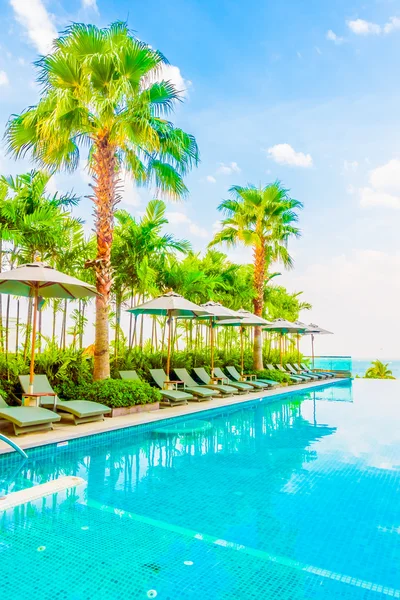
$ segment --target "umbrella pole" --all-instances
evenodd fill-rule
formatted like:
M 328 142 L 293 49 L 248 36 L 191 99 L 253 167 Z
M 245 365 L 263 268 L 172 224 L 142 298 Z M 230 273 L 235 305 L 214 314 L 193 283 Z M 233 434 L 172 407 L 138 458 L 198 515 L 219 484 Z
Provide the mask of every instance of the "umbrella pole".
M 213 319 L 211 316 L 210 321 L 210 345 L 211 373 L 211 378 L 215 377 L 214 376 L 214 332 L 213 323 Z
M 167 360 L 167 364 L 166 369 L 167 381 L 169 381 L 170 377 L 169 378 L 170 370 L 171 350 L 171 346 L 172 326 L 172 318 L 170 314 L 170 312 L 168 312 L 168 339 Z
M 300 336 L 301 335 L 297 334 L 297 349 L 298 359 L 298 363 L 300 363 Z
M 240 328 L 241 346 L 241 370 L 242 380 L 244 377 L 244 356 L 243 337 L 244 329 L 241 325 Z
M 311 334 L 312 350 L 312 365 L 314 369 L 314 362 L 315 364 L 314 355 L 314 334 Z
M 280 358 L 280 365 L 282 366 L 283 363 L 282 358 L 282 336 L 283 338 L 282 333 L 279 338 L 279 342 Z
M 29 390 L 29 393 L 33 393 L 34 373 L 35 349 L 36 336 L 37 324 L 38 302 L 38 288 L 35 286 L 34 297 L 33 324 L 32 331 L 31 356 L 30 365 Z

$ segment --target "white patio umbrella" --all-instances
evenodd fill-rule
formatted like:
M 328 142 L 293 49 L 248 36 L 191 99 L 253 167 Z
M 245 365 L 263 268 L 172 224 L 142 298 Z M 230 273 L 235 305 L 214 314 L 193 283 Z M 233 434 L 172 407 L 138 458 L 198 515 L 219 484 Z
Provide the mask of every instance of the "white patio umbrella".
M 33 298 L 34 302 L 30 370 L 29 389 L 29 393 L 33 392 L 35 350 L 39 298 L 52 298 L 75 299 L 98 295 L 94 286 L 58 271 L 46 264 L 41 262 L 36 262 L 23 265 L 9 271 L 0 273 L 0 293 Z
M 270 323 L 266 320 L 244 309 L 239 309 L 236 313 L 240 318 L 240 320 L 236 319 L 231 321 L 222 321 L 217 325 L 226 326 L 236 326 L 240 327 L 241 351 L 241 374 L 243 378 L 244 372 L 244 354 L 243 335 L 245 327 L 255 327 L 259 326 L 264 327 Z
M 310 323 L 307 327 L 306 331 L 303 333 L 306 335 L 311 335 L 312 357 L 312 364 L 314 368 L 314 361 L 315 363 L 314 356 L 314 336 L 317 335 L 326 335 L 333 334 L 333 332 L 331 332 L 322 328 L 315 324 Z
M 204 308 L 210 313 L 210 338 L 211 370 L 211 377 L 214 377 L 214 328 L 216 325 L 228 320 L 236 319 L 237 322 L 241 317 L 237 312 L 227 308 L 222 305 L 219 302 L 209 301 L 200 305 Z
M 168 321 L 168 341 L 166 374 L 169 381 L 171 351 L 171 338 L 172 318 L 190 318 L 202 316 L 210 316 L 210 313 L 205 309 L 184 298 L 184 297 L 172 291 L 170 291 L 154 299 L 148 301 L 127 311 L 136 315 L 142 314 L 167 316 Z
M 304 333 L 307 328 L 303 323 L 301 326 L 282 318 L 278 318 L 273 321 L 262 329 L 266 330 L 280 333 L 280 362 L 282 365 L 282 338 L 284 334 L 291 333 Z

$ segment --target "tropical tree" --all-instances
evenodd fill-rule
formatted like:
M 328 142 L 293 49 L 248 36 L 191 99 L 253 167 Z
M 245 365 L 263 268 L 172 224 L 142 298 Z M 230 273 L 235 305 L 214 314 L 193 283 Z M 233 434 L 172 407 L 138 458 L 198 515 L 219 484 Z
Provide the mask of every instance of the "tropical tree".
M 378 360 L 376 360 L 371 362 L 371 367 L 368 368 L 364 376 L 365 378 L 378 379 L 395 379 L 392 372 L 388 367 L 390 363 L 384 363 Z
M 303 207 L 300 201 L 290 198 L 289 193 L 278 181 L 263 188 L 250 185 L 246 187 L 234 186 L 230 189 L 231 198 L 223 201 L 218 208 L 225 216 L 222 222 L 222 230 L 216 233 L 211 246 L 224 242 L 229 245 L 234 246 L 240 243 L 252 248 L 254 263 L 253 288 L 254 292 L 253 307 L 255 315 L 263 316 L 264 307 L 264 297 L 267 274 L 272 262 L 281 262 L 287 268 L 292 268 L 293 262 L 287 247 L 289 238 L 299 236 L 300 232 L 296 225 L 298 218 L 297 210 Z M 263 369 L 262 348 L 262 333 L 261 328 L 257 327 L 254 332 L 254 368 Z
M 179 92 L 171 81 L 161 80 L 161 69 L 167 62 L 163 55 L 132 35 L 125 23 L 117 22 L 104 30 L 91 25 L 73 24 L 54 43 L 53 52 L 36 62 L 43 91 L 38 104 L 11 118 L 6 131 L 9 151 L 18 157 L 30 152 L 36 162 L 53 170 L 75 170 L 79 163 L 81 147 L 88 149 L 89 157 L 88 166 L 93 179 L 93 195 L 97 248 L 96 258 L 86 264 L 95 271 L 98 296 L 96 300 L 96 324 L 94 362 L 94 379 L 103 379 L 110 375 L 108 318 L 112 280 L 111 257 L 115 208 L 120 199 L 121 171 L 126 170 L 139 185 L 155 185 L 158 191 L 179 199 L 188 192 L 182 178 L 198 160 L 198 149 L 194 137 L 175 127 L 165 117 L 180 98 Z

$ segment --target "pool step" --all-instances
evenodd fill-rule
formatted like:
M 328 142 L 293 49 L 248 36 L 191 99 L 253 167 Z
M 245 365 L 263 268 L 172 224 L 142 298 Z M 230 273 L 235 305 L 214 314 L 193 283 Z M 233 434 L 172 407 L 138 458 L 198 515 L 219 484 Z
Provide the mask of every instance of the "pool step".
M 0 512 L 4 511 L 9 509 L 53 494 L 59 492 L 72 488 L 74 488 L 85 483 L 83 478 L 75 476 L 63 476 L 54 480 L 15 492 L 9 494 L 0 498 Z

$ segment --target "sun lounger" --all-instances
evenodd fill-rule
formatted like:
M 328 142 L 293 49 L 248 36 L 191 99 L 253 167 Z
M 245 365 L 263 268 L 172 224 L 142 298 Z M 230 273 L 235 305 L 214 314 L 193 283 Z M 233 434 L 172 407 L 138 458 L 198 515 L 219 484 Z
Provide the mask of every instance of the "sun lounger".
M 271 364 L 267 364 L 267 368 L 270 370 L 278 370 L 284 373 L 289 376 L 291 381 L 297 383 L 304 382 L 304 378 L 299 377 L 301 376 L 296 376 L 291 374 L 286 371 L 283 367 L 281 369 L 281 365 L 274 366 Z
M 303 369 L 300 365 L 296 363 L 292 363 L 292 367 L 294 368 L 296 373 L 303 375 L 308 375 L 315 378 L 317 380 L 324 380 L 328 378 L 325 374 L 314 372 L 312 372 L 308 370 Z
M 175 368 L 174 372 L 179 380 L 184 382 L 184 389 L 188 392 L 201 399 L 205 400 L 213 398 L 213 396 L 218 396 L 220 395 L 218 391 L 214 391 L 204 386 L 198 385 L 190 375 L 185 368 Z
M 309 378 L 298 374 L 294 374 L 285 369 L 282 365 L 277 365 L 274 367 L 294 379 L 298 381 L 296 382 L 303 382 L 310 381 L 310 379 Z
M 56 410 L 62 413 L 70 414 L 73 418 L 75 425 L 95 421 L 100 421 L 104 420 L 104 415 L 111 412 L 110 408 L 97 402 L 81 400 L 69 400 L 67 401 L 59 400 L 57 396 L 55 398 L 46 396 L 39 397 L 39 403 L 41 407 L 53 409 L 54 404 Z M 46 375 L 35 375 L 33 389 L 35 393 L 43 393 L 54 392 Z M 29 392 L 29 375 L 19 376 L 20 383 L 25 393 Z
M 324 371 L 318 371 L 318 374 L 322 374 L 326 376 L 328 378 L 334 378 L 335 376 L 333 373 Z M 305 372 L 309 372 L 314 373 L 315 371 L 309 369 L 306 364 L 301 363 L 300 365 Z
M 270 383 L 264 380 L 254 379 L 248 379 L 250 380 L 243 381 L 256 389 L 267 389 L 267 388 L 277 384 L 277 382 L 272 382 Z M 226 366 L 226 370 L 233 379 L 234 381 L 239 382 L 241 381 L 241 375 L 234 366 Z
M 225 383 L 229 385 L 238 389 L 239 393 L 247 393 L 252 392 L 254 388 L 248 384 L 240 382 L 234 381 L 229 377 L 223 373 L 220 367 L 214 367 L 214 376 L 220 378 Z
M 217 390 L 221 394 L 227 396 L 234 395 L 238 394 L 238 390 L 231 386 L 220 384 L 212 384 L 210 376 L 207 372 L 204 367 L 197 367 L 192 370 L 196 376 L 201 382 L 203 386 L 213 390 Z
M 307 374 L 303 372 L 298 372 L 291 364 L 287 363 L 286 367 L 287 367 L 291 374 L 300 376 L 301 377 L 305 378 L 306 381 L 315 381 L 319 379 L 316 375 L 312 374 Z
M 194 401 L 195 399 L 192 393 L 186 392 L 184 389 L 178 390 L 178 382 L 168 381 L 169 386 L 175 385 L 175 389 L 165 389 L 167 381 L 167 378 L 165 371 L 162 369 L 150 369 L 151 376 L 156 384 L 160 389 L 162 395 L 165 399 L 170 401 L 170 405 L 182 404 L 187 404 L 188 401 Z
M 159 390 L 162 396 L 162 400 L 160 403 L 161 406 L 167 406 L 186 405 L 188 401 L 193 398 L 191 394 L 182 391 L 170 390 Z M 138 381 L 142 381 L 135 370 L 130 370 L 128 371 L 119 371 L 120 377 L 123 379 Z
M 11 422 L 13 425 L 15 435 L 22 433 L 27 433 L 42 430 L 49 430 L 53 429 L 53 423 L 60 421 L 61 417 L 52 411 L 40 407 L 18 406 L 9 406 L 0 395 L 0 418 Z

